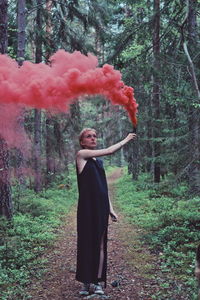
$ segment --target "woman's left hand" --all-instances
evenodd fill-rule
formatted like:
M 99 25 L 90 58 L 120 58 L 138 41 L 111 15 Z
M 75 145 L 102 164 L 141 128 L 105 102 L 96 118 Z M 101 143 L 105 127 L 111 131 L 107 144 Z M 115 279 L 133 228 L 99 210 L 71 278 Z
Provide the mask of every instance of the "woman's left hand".
M 112 221 L 115 222 L 119 221 L 118 220 L 118 217 L 116 213 L 113 211 L 111 213 L 110 211 L 110 216 Z

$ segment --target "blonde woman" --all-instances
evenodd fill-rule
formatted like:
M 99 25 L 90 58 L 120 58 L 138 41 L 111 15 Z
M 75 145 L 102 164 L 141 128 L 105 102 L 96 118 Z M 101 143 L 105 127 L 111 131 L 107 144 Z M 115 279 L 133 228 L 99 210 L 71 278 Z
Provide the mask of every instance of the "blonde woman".
M 105 173 L 102 161 L 98 157 L 112 154 L 121 148 L 136 137 L 136 134 L 131 133 L 123 140 L 116 144 L 104 149 L 96 150 L 97 142 L 97 134 L 95 129 L 86 128 L 81 131 L 79 138 L 80 145 L 82 149 L 78 151 L 76 158 L 77 176 L 79 195 L 77 215 L 77 231 L 78 235 L 77 246 L 77 262 L 76 279 L 84 284 L 79 294 L 82 295 L 89 295 L 92 286 L 95 293 L 101 295 L 105 294 L 100 283 L 103 281 L 106 288 L 107 255 L 107 237 L 108 219 L 110 214 L 113 221 L 117 221 L 117 216 L 108 197 L 108 191 Z

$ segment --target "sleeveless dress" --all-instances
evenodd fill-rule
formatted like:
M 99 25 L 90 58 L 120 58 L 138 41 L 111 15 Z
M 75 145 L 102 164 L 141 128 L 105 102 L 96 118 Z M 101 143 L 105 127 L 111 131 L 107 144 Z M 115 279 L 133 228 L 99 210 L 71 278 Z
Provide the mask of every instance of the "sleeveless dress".
M 109 203 L 107 183 L 102 161 L 98 159 L 89 158 L 86 163 L 82 172 L 79 175 L 77 169 L 77 178 L 79 194 L 77 214 L 77 257 L 76 280 L 85 283 L 91 283 L 104 282 L 106 287 L 107 254 L 107 235 L 109 211 Z M 100 246 L 102 238 L 104 242 L 104 256 L 103 269 L 101 278 L 98 278 L 98 273 L 100 258 Z

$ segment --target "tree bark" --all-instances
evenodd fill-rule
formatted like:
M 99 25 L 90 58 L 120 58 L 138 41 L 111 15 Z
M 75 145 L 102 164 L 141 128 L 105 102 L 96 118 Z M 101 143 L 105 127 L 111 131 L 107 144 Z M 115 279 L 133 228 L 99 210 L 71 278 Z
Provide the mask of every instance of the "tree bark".
M 18 0 L 17 7 L 17 61 L 19 66 L 22 66 L 24 61 L 25 49 L 25 33 L 26 23 L 25 19 L 26 5 L 25 0 Z M 20 188 L 25 187 L 25 180 L 24 175 L 22 171 L 23 166 L 24 168 L 25 162 L 24 157 L 22 152 L 19 148 L 16 151 L 16 158 L 17 164 L 16 172 L 18 180 L 19 180 Z M 21 128 L 25 127 L 24 126 L 24 110 L 21 110 L 20 117 L 19 115 L 18 122 Z
M 53 4 L 53 1 L 51 0 L 46 0 L 47 19 L 46 24 L 46 41 L 47 39 L 46 46 L 46 60 L 47 64 L 49 62 L 49 58 L 52 54 L 52 52 L 54 48 L 54 44 L 53 44 L 51 36 L 52 32 L 51 16 L 51 12 Z
M 42 184 L 41 165 L 41 111 L 36 109 L 34 111 L 34 173 L 34 189 L 37 194 L 42 188 Z
M 25 0 L 18 0 L 18 11 L 17 15 L 18 29 L 18 39 L 17 56 L 17 60 L 19 65 L 22 66 L 24 60 L 25 48 L 25 28 L 26 24 L 25 19 L 26 3 Z
M 9 167 L 9 154 L 7 145 L 5 141 L 0 136 L 0 216 L 4 216 L 8 219 L 12 219 L 12 202 L 11 195 Z M 7 51 L 7 17 L 8 1 L 6 0 L 0 0 L 0 50 L 1 54 L 5 54 Z
M 153 146 L 152 142 L 153 130 L 152 113 L 152 97 L 149 97 L 149 102 L 147 107 L 148 113 L 146 113 L 146 116 L 148 116 L 147 123 L 147 134 L 146 151 L 147 159 L 146 166 L 146 170 L 144 170 L 151 174 L 154 168 L 154 163 L 152 162 L 153 154 Z
M 80 106 L 79 101 L 76 101 L 76 102 L 70 105 L 70 117 L 71 129 L 72 133 L 71 140 L 72 140 L 74 145 L 74 149 L 78 149 L 79 147 L 79 143 L 76 138 L 79 133 L 80 132 L 82 128 L 81 127 L 81 119 Z M 75 151 L 74 154 L 75 156 Z
M 7 27 L 8 17 L 7 13 L 8 7 L 8 0 L 0 0 L 0 53 L 3 54 L 7 53 L 8 38 L 7 31 Z
M 10 183 L 9 164 L 9 154 L 6 142 L 2 139 L 0 139 L 0 214 L 1 216 L 5 216 L 8 220 L 12 218 L 12 205 L 11 192 Z
M 46 176 L 45 185 L 47 186 L 50 184 L 54 177 L 55 173 L 55 157 L 54 159 L 55 154 L 52 145 L 54 145 L 54 141 L 53 130 L 54 121 L 50 114 L 47 114 L 46 121 Z M 46 37 L 47 39 L 45 55 L 47 64 L 49 61 L 49 57 L 51 56 L 52 52 L 52 42 L 51 37 L 52 27 L 51 20 L 50 16 L 53 3 L 52 4 L 52 0 L 46 0 L 47 21 L 46 22 Z
M 189 181 L 190 193 L 194 195 L 200 195 L 200 135 L 200 123 L 199 119 L 200 109 L 195 107 L 195 102 L 199 104 L 200 100 L 200 93 L 197 76 L 195 71 L 195 67 L 190 53 L 195 53 L 197 43 L 198 44 L 196 12 L 197 7 L 196 5 L 196 1 L 191 0 L 187 0 L 187 9 L 184 23 L 188 24 L 187 25 L 187 30 L 188 34 L 189 48 L 187 45 L 187 41 L 185 40 L 183 28 L 182 29 L 183 44 L 183 48 L 189 64 L 190 74 L 192 81 L 197 97 L 197 101 L 192 102 L 189 109 L 189 119 L 188 117 L 189 129 L 190 153 L 191 161 L 189 171 Z
M 53 132 L 53 127 L 54 123 L 53 118 L 52 118 L 49 116 L 47 116 L 46 121 L 46 176 L 45 185 L 48 186 L 52 181 L 54 177 L 55 173 L 55 163 L 54 159 L 55 154 L 53 153 L 54 145 L 55 142 L 53 138 L 54 137 Z
M 55 118 L 54 123 L 54 134 L 56 142 L 56 152 L 58 153 L 60 162 L 61 162 L 64 156 L 63 155 L 63 141 L 62 132 L 60 127 L 60 123 Z
M 153 80 L 153 91 L 152 89 L 153 95 L 152 99 L 153 109 L 153 115 L 154 119 L 153 132 L 153 140 L 154 156 L 155 160 L 154 165 L 154 182 L 159 184 L 160 180 L 160 143 L 159 139 L 160 135 L 160 126 L 159 122 L 160 116 L 160 83 L 159 78 L 160 64 L 159 60 L 160 50 L 160 0 L 154 0 L 154 12 L 153 33 L 153 48 L 154 64 L 153 69 L 154 67 Z
M 42 188 L 42 183 L 41 162 L 41 116 L 42 114 L 40 110 L 36 109 L 34 111 L 34 170 L 35 174 L 34 179 L 34 189 L 37 194 Z M 42 39 L 41 35 L 42 27 L 42 19 L 41 10 L 42 0 L 37 0 L 37 7 L 36 24 L 37 28 L 36 35 L 36 45 L 35 62 L 38 63 L 42 62 Z
M 131 148 L 132 156 L 132 170 L 131 172 L 133 181 L 134 180 L 138 180 L 139 170 L 139 142 L 138 137 L 132 144 L 131 146 L 132 150 Z

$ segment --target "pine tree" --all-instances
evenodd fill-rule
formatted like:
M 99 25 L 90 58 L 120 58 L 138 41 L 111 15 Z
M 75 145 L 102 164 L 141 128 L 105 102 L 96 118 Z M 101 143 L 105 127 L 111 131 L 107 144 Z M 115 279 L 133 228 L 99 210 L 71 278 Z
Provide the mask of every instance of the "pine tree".
M 0 137 L 0 216 L 4 216 L 8 219 L 12 219 L 12 206 L 11 191 L 10 184 L 9 163 L 9 153 L 7 145 L 5 140 Z M 0 53 L 4 55 L 7 51 L 7 17 L 8 1 L 6 0 L 0 0 Z

